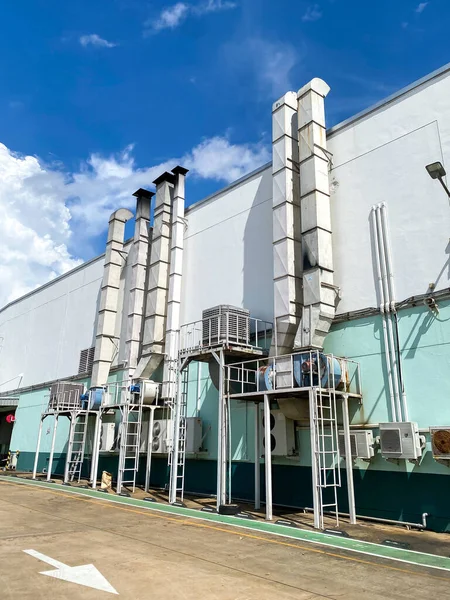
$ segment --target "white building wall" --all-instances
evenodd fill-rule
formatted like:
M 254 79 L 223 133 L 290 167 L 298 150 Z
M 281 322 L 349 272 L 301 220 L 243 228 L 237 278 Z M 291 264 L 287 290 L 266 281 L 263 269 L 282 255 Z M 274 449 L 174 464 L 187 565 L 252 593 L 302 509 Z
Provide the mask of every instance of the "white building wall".
M 388 206 L 396 287 L 398 300 L 427 292 L 429 283 L 436 282 L 436 289 L 448 288 L 450 283 L 449 254 L 450 211 L 448 199 L 439 182 L 431 180 L 424 166 L 438 160 L 450 168 L 450 77 L 447 73 L 412 90 L 348 126 L 334 128 L 328 138 L 328 148 L 333 154 L 333 168 L 331 172 L 333 248 L 335 265 L 335 284 L 341 287 L 342 298 L 337 312 L 342 313 L 378 305 L 369 218 L 372 205 L 384 201 Z
M 202 310 L 220 304 L 229 304 L 249 308 L 253 317 L 271 321 L 273 313 L 272 217 L 272 181 L 271 168 L 267 167 L 232 187 L 221 192 L 209 200 L 189 208 L 187 212 L 187 226 L 185 235 L 184 267 L 181 323 L 188 323 L 202 318 Z
M 81 350 L 92 346 L 94 341 L 94 330 L 97 314 L 97 306 L 103 271 L 103 255 L 13 303 L 0 311 L 0 334 L 4 339 L 0 359 L 0 392 L 77 374 Z

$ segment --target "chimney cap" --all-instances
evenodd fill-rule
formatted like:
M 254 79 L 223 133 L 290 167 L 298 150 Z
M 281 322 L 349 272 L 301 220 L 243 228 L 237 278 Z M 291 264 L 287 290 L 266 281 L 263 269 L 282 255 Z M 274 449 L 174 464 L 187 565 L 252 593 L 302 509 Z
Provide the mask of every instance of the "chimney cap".
M 189 171 L 189 169 L 187 169 L 179 165 L 172 169 L 172 173 L 176 175 L 180 174 L 181 175 L 186 175 Z
M 147 190 L 143 188 L 139 188 L 139 189 L 135 191 L 132 195 L 137 198 L 146 198 L 151 199 L 155 194 L 154 192 Z
M 172 173 L 166 172 L 165 172 L 152 182 L 154 183 L 153 184 L 157 186 L 163 182 L 167 182 L 173 184 L 175 183 L 175 177 Z

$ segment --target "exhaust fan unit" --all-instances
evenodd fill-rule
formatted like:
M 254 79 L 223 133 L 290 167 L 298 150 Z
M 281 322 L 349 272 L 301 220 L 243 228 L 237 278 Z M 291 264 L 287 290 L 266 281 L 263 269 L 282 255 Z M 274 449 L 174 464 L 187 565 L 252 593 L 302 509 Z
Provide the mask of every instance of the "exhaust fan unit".
M 352 458 L 369 459 L 374 456 L 374 450 L 373 446 L 374 442 L 373 436 L 373 432 L 369 430 L 362 430 L 360 431 L 351 431 L 350 434 L 351 454 Z M 344 431 L 339 431 L 339 447 L 340 457 L 346 457 L 345 448 L 345 440 Z
M 380 439 L 381 453 L 384 458 L 416 460 L 422 456 L 422 440 L 418 428 L 418 424 L 413 422 L 395 422 L 391 423 L 379 423 L 380 433 Z
M 204 310 L 202 314 L 202 340 L 204 346 L 210 346 L 218 344 L 227 343 L 241 345 L 248 345 L 250 336 L 249 327 L 249 310 L 228 305 L 220 305 L 218 306 Z
M 438 460 L 450 460 L 450 426 L 446 426 L 444 427 L 430 427 L 431 442 L 433 457 Z

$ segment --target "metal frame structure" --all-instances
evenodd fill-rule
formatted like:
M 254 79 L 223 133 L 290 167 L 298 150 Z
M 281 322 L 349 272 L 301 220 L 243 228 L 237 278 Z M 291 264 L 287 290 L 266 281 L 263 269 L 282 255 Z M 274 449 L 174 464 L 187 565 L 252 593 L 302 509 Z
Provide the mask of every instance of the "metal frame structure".
M 227 474 L 227 467 L 231 468 L 231 452 L 230 436 L 231 438 L 229 396 L 226 384 L 225 371 L 228 357 L 242 358 L 251 356 L 260 358 L 267 355 L 272 323 L 248 317 L 249 329 L 248 344 L 237 338 L 229 320 L 230 316 L 226 313 L 220 315 L 208 317 L 182 326 L 180 330 L 179 362 L 178 367 L 178 390 L 176 403 L 173 407 L 174 433 L 174 443 L 169 453 L 170 477 L 169 501 L 174 504 L 179 496 L 183 501 L 184 487 L 185 453 L 186 437 L 185 439 L 187 401 L 185 387 L 187 368 L 192 361 L 207 362 L 211 360 L 216 361 L 219 371 L 218 389 L 219 395 L 218 400 L 217 481 L 216 505 L 218 512 L 221 506 L 231 502 L 231 480 L 230 473 Z
M 318 350 L 305 350 L 290 354 L 229 364 L 224 367 L 229 400 L 236 399 L 256 403 L 255 420 L 255 508 L 260 509 L 260 421 L 258 404 L 263 402 L 264 412 L 265 438 L 270 439 L 270 399 L 293 398 L 308 401 L 312 468 L 314 527 L 324 529 L 324 513 L 332 511 L 336 516 L 338 526 L 338 509 L 337 490 L 341 484 L 340 461 L 338 438 L 337 399 L 341 400 L 343 426 L 346 454 L 345 458 L 350 522 L 356 524 L 356 517 L 352 465 L 348 403 L 350 397 L 362 401 L 362 383 L 359 364 L 354 361 L 324 354 Z M 266 520 L 272 520 L 272 461 L 270 444 L 265 444 Z M 297 383 L 294 371 L 295 362 L 301 359 L 308 369 L 301 371 L 301 380 Z M 334 363 L 337 359 L 342 369 L 342 380 L 338 383 L 335 379 Z M 323 500 L 328 488 L 333 492 L 332 502 Z

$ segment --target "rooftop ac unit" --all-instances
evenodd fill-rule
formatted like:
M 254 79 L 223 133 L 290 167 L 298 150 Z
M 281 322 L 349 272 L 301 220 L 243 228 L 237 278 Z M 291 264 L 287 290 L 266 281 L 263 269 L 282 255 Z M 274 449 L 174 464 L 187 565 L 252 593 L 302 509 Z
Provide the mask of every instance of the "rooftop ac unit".
M 442 427 L 430 427 L 431 442 L 433 457 L 439 460 L 450 460 L 450 426 L 444 426 Z
M 295 451 L 295 432 L 294 421 L 285 417 L 281 410 L 272 410 L 270 414 L 270 436 L 271 454 L 274 456 L 292 456 Z M 264 451 L 266 444 L 264 422 L 264 415 L 262 411 L 262 425 L 261 429 L 262 443 L 262 451 Z
M 107 422 L 101 424 L 100 441 L 100 452 L 110 452 L 115 450 L 115 422 Z
M 220 305 L 218 306 L 204 310 L 202 314 L 202 337 L 203 345 L 209 346 L 217 344 L 227 343 L 244 345 L 248 345 L 250 336 L 249 327 L 249 310 L 228 305 Z
M 395 422 L 391 423 L 379 423 L 380 433 L 380 439 L 381 453 L 384 458 L 403 459 L 415 460 L 421 457 L 422 453 L 422 443 L 418 428 L 418 424 L 413 422 Z
M 371 459 L 374 455 L 374 450 L 373 445 L 374 441 L 373 436 L 373 432 L 369 430 L 362 430 L 360 431 L 351 431 L 350 434 L 351 454 L 352 458 Z M 346 457 L 345 448 L 345 442 L 344 431 L 339 431 L 339 447 L 340 457 Z

